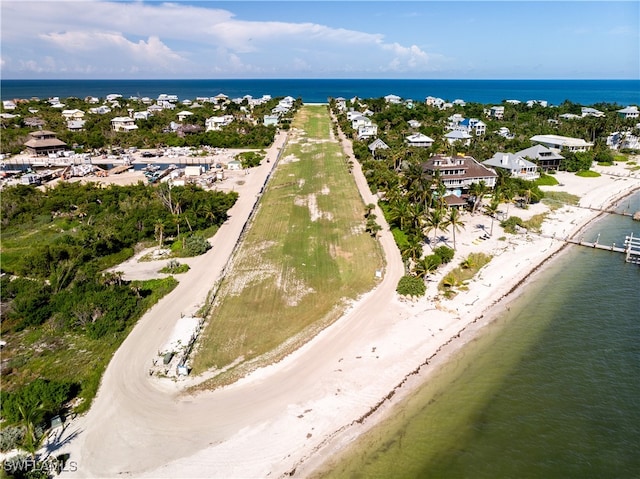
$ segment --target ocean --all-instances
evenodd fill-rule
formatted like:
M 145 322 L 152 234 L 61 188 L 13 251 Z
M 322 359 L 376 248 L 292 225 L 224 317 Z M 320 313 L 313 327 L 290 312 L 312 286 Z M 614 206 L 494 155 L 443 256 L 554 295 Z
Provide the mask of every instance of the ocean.
M 624 106 L 640 104 L 640 79 L 626 80 L 428 80 L 314 79 L 212 80 L 0 80 L 0 95 L 2 100 L 37 97 L 43 99 L 57 96 L 61 98 L 94 96 L 102 99 L 109 94 L 120 94 L 127 98 L 132 96 L 156 98 L 163 93 L 177 95 L 180 100 L 210 97 L 222 93 L 232 98 L 250 95 L 256 98 L 267 95 L 274 97 L 290 96 L 301 99 L 307 103 L 326 103 L 330 97 L 359 98 L 378 98 L 391 94 L 421 102 L 429 95 L 450 101 L 461 99 L 467 102 L 486 103 L 498 103 L 508 99 L 524 101 L 531 100 L 545 100 L 553 105 L 558 105 L 566 100 L 586 106 L 604 102 Z
M 527 284 L 523 292 L 496 321 L 484 327 L 477 338 L 462 348 L 417 391 L 392 409 L 390 417 L 356 441 L 341 460 L 331 465 L 323 478 L 445 478 L 449 479 L 540 478 L 548 479 L 619 478 L 640 477 L 640 266 L 624 262 L 622 254 L 571 246 Z M 584 233 L 585 240 L 600 234 L 601 244 L 622 243 L 626 234 L 640 235 L 640 224 L 625 216 L 607 215 L 591 225 Z M 618 203 L 620 210 L 640 211 L 640 192 Z

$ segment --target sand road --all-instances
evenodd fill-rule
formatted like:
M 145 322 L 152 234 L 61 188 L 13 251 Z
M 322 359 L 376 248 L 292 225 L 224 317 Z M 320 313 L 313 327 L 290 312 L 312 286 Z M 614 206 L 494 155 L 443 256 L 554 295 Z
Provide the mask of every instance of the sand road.
M 176 321 L 181 315 L 194 313 L 203 303 L 214 282 L 219 278 L 235 246 L 280 148 L 284 145 L 284 136 L 280 135 L 268 153 L 272 161 L 250 171 L 238 201 L 230 211 L 230 217 L 212 240 L 213 248 L 196 262 L 190 262 L 191 270 L 181 277 L 177 288 L 144 315 L 115 354 L 104 375 L 99 392 L 89 413 L 67 428 L 61 440 L 62 446 L 57 452 L 69 452 L 80 470 L 69 474 L 75 477 L 111 477 L 123 474 L 137 475 L 191 455 L 210 446 L 223 444 L 234 436 L 245 434 L 250 430 L 258 432 L 269 426 L 277 430 L 280 422 L 292 419 L 299 425 L 301 412 L 307 411 L 303 405 L 315 398 L 321 398 L 334 393 L 340 374 L 336 367 L 351 350 L 359 351 L 358 344 L 365 345 L 374 331 L 367 332 L 367 327 L 375 329 L 386 316 L 391 317 L 397 282 L 404 269 L 393 238 L 386 228 L 379 238 L 389 262 L 384 278 L 368 299 L 301 349 L 276 365 L 260 370 L 235 384 L 222 389 L 193 396 L 180 396 L 178 387 L 149 376 L 149 367 L 158 350 L 168 338 Z M 254 474 L 262 475 L 287 455 L 291 442 L 289 438 L 280 442 L 267 435 L 263 441 L 257 441 L 257 450 L 246 450 L 239 454 L 208 454 L 207 465 L 200 463 L 195 471 L 189 471 L 189 463 L 180 469 L 190 476 L 244 477 Z M 302 429 L 300 438 L 303 442 L 315 427 L 307 421 Z M 357 171 L 359 185 L 365 195 L 370 195 L 365 179 Z M 366 411 L 371 397 L 362 401 L 362 412 Z

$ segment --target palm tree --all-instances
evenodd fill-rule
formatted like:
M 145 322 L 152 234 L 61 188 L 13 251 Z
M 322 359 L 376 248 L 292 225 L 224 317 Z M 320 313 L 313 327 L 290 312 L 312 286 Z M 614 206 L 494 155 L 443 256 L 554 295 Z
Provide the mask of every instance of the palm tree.
M 456 230 L 465 225 L 465 223 L 461 219 L 460 209 L 454 207 L 449 209 L 448 214 L 445 219 L 445 223 L 443 225 L 445 228 L 450 226 L 452 227 L 453 239 L 454 250 L 456 250 Z
M 154 231 L 155 233 L 155 237 L 158 241 L 158 246 L 162 246 L 163 242 L 164 230 L 164 224 L 162 220 L 158 219 L 155 223 L 155 227 Z
M 494 220 L 497 214 L 499 206 L 499 202 L 497 198 L 493 198 L 490 204 L 486 206 L 485 207 L 485 211 L 490 217 L 491 215 L 491 220 L 490 235 L 492 235 Z
M 31 454 L 32 459 L 35 459 L 35 454 L 40 448 L 46 436 L 44 433 L 39 433 L 38 427 L 43 418 L 43 406 L 41 401 L 36 403 L 32 402 L 21 402 L 18 406 L 18 411 L 25 429 L 24 449 Z
M 428 231 L 432 229 L 434 230 L 434 239 L 433 244 L 435 245 L 436 240 L 437 236 L 438 230 L 442 225 L 444 221 L 444 213 L 442 208 L 433 208 L 429 213 L 426 218 L 427 228 Z
M 485 181 L 483 179 L 477 183 L 472 183 L 468 191 L 475 197 L 472 209 L 472 214 L 474 214 L 477 208 L 481 203 L 483 197 L 486 193 L 488 189 Z

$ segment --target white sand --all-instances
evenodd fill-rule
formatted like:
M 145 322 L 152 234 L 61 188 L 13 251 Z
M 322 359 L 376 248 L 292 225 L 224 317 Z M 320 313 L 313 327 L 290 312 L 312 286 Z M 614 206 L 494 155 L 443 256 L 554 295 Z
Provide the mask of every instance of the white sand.
M 473 242 L 484 232 L 475 226 L 483 223 L 488 231 L 491 219 L 483 215 L 465 216 L 466 228 L 456 235 L 458 250 L 451 268 L 471 252 L 486 252 L 496 255 L 462 294 L 436 304 L 433 300 L 436 285 L 445 269 L 430 281 L 427 297 L 413 302 L 400 299 L 394 290 L 404 269 L 396 246 L 387 227 L 379 234 L 388 262 L 384 277 L 376 289 L 362 297 L 341 319 L 277 364 L 257 370 L 229 387 L 191 397 L 179 396 L 179 385 L 161 384 L 147 376 L 148 365 L 158 346 L 164 344 L 180 314 L 195 311 L 224 267 L 250 208 L 250 194 L 244 194 L 231 211 L 231 220 L 216 234 L 214 247 L 180 281 L 180 285 L 143 317 L 117 352 L 104 375 L 101 389 L 89 413 L 68 426 L 61 440 L 66 441 L 56 453 L 70 452 L 80 471 L 62 474 L 71 477 L 197 477 L 250 478 L 281 477 L 295 471 L 295 477 L 303 477 L 381 418 L 391 405 L 411 391 L 435 366 L 438 361 L 422 368 L 417 376 L 413 374 L 427 358 L 446 359 L 446 354 L 436 354 L 446 344 L 464 344 L 459 331 L 483 325 L 497 309 L 492 307 L 535 268 L 560 249 L 564 243 L 532 234 L 499 242 L 502 233 L 496 221 L 492 239 Z M 621 165 L 604 169 L 628 176 L 624 179 L 616 177 L 580 178 L 563 172 L 556 176 L 565 186 L 551 188 L 581 195 L 581 206 L 606 206 L 635 188 L 640 188 L 640 174 L 631 175 Z M 543 226 L 543 234 L 569 237 L 598 214 L 587 209 L 565 207 L 551 214 Z M 357 163 L 353 172 L 366 203 L 374 202 Z M 546 209 L 542 204 L 509 213 L 525 218 Z M 266 175 L 266 167 L 248 176 L 255 178 Z M 391 400 L 384 399 L 395 390 Z M 356 421 L 367 416 L 362 425 Z

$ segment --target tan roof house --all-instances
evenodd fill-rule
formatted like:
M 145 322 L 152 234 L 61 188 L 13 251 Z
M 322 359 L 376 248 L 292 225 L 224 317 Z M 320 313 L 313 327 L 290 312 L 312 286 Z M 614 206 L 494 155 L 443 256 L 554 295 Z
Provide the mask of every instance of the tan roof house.
M 55 154 L 67 150 L 67 144 L 57 138 L 55 133 L 47 130 L 38 131 L 30 133 L 30 139 L 25 144 L 28 153 L 32 155 L 42 156 L 46 156 L 50 154 Z

